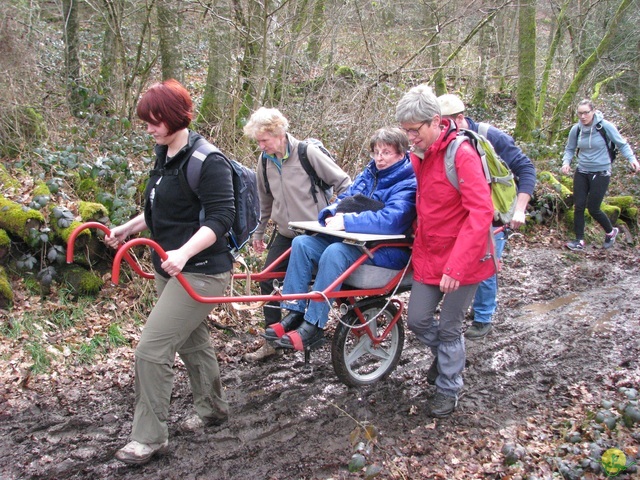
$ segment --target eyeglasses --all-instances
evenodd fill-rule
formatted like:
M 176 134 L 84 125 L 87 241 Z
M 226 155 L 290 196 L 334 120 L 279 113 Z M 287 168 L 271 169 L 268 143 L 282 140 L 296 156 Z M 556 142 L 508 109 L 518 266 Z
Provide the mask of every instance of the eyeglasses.
M 577 115 L 580 116 L 585 116 L 592 112 L 592 110 L 587 110 L 589 111 L 577 111 Z
M 401 130 L 404 131 L 407 136 L 414 136 L 414 137 L 418 135 L 420 130 L 424 125 L 430 123 L 427 121 L 423 121 L 418 128 L 414 129 L 406 129 L 401 127 Z
M 391 157 L 397 154 L 398 153 L 390 150 L 386 150 L 380 151 L 374 150 L 371 154 L 372 157 L 375 158 L 381 157 L 386 158 Z

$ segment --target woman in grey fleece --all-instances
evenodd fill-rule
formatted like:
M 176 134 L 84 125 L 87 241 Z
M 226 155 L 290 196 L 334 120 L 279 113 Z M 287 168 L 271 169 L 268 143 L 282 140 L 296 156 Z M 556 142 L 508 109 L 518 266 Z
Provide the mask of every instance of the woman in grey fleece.
M 614 227 L 607 216 L 600 208 L 609 185 L 612 167 L 612 161 L 605 136 L 629 162 L 634 173 L 640 171 L 640 166 L 628 143 L 620 134 L 615 125 L 603 119 L 603 113 L 595 109 L 592 102 L 587 99 L 579 102 L 577 109 L 579 122 L 571 128 L 562 162 L 562 174 L 569 174 L 574 156 L 579 160 L 574 175 L 574 203 L 575 207 L 574 222 L 575 240 L 566 243 L 567 248 L 576 251 L 584 250 L 584 228 L 585 224 L 584 213 L 586 208 L 590 214 L 605 230 L 604 248 L 612 248 L 619 229 Z

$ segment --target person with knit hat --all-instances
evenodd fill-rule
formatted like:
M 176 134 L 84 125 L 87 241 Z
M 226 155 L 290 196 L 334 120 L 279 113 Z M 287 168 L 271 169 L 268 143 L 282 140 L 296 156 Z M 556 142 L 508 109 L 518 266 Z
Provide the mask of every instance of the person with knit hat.
M 525 210 L 536 185 L 536 170 L 533 163 L 515 143 L 514 139 L 506 133 L 485 123 L 479 123 L 465 115 L 465 105 L 458 95 L 450 94 L 438 96 L 438 101 L 443 119 L 453 120 L 459 128 L 467 129 L 481 134 L 491 143 L 495 151 L 507 164 L 516 178 L 518 189 L 516 209 L 509 227 L 516 229 L 525 224 Z M 497 274 L 480 283 L 475 295 L 473 305 L 474 319 L 471 325 L 465 332 L 465 337 L 471 341 L 485 337 L 492 330 L 492 318 L 497 306 Z M 496 244 L 496 257 L 501 258 L 506 241 L 505 232 L 500 232 L 495 236 Z

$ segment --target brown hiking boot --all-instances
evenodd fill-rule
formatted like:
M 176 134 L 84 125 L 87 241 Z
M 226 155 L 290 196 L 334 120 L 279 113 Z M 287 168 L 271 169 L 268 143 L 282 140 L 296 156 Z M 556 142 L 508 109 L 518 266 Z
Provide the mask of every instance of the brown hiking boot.
M 244 361 L 252 362 L 261 361 L 276 355 L 279 353 L 269 342 L 265 342 L 262 347 L 255 351 L 250 353 L 246 353 L 243 357 Z

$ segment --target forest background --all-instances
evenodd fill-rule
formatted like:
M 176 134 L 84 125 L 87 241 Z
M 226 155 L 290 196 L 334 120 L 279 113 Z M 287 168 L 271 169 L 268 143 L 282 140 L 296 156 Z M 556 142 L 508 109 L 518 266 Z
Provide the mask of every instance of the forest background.
M 198 114 L 192 126 L 245 165 L 255 166 L 256 147 L 241 131 L 251 112 L 261 105 L 277 107 L 290 119 L 292 133 L 299 138 L 320 137 L 346 171 L 355 176 L 368 161 L 368 138 L 375 129 L 394 124 L 395 105 L 404 92 L 423 81 L 432 85 L 438 95 L 447 92 L 460 94 L 474 119 L 490 122 L 512 134 L 543 175 L 529 207 L 529 231 L 537 226 L 564 234 L 571 223 L 571 177 L 556 178 L 568 129 L 575 121 L 576 101 L 591 97 L 636 149 L 640 135 L 640 37 L 638 0 L 441 2 L 296 0 L 278 1 L 233 0 L 228 2 L 149 0 L 30 1 L 12 0 L 0 5 L 0 147 L 4 201 L 0 210 L 2 268 L 0 278 L 2 305 L 12 305 L 15 287 L 23 281 L 32 292 L 48 294 L 56 284 L 93 294 L 104 284 L 102 278 L 79 278 L 63 265 L 69 231 L 81 221 L 97 220 L 118 226 L 139 211 L 144 180 L 153 160 L 152 143 L 135 114 L 136 101 L 151 83 L 173 77 L 184 83 L 192 93 Z M 640 195 L 639 177 L 629 176 L 625 159 L 615 162 L 610 195 L 629 195 L 624 211 L 631 239 L 637 228 L 636 198 Z M 112 254 L 94 242 L 91 256 L 109 261 Z M 40 346 L 31 354 L 37 367 L 39 355 Z
M 142 186 L 152 162 L 152 143 L 135 114 L 136 101 L 151 83 L 172 77 L 184 83 L 193 96 L 197 114 L 193 127 L 231 156 L 252 168 L 256 163 L 257 146 L 241 134 L 250 112 L 263 105 L 280 108 L 291 122 L 291 132 L 299 139 L 312 136 L 322 139 L 344 169 L 354 176 L 368 160 L 368 140 L 374 129 L 393 124 L 396 101 L 412 86 L 427 81 L 438 93 L 456 93 L 463 98 L 473 119 L 489 122 L 512 134 L 540 172 L 558 173 L 568 130 L 575 121 L 575 106 L 580 98 L 592 98 L 608 119 L 615 123 L 637 153 L 640 139 L 640 13 L 638 0 L 461 1 L 263 0 L 196 1 L 144 0 L 7 0 L 0 5 L 0 180 L 3 191 L 0 243 L 0 290 L 3 300 L 1 332 L 12 353 L 2 355 L 21 387 L 70 359 L 86 365 L 113 348 L 130 343 L 131 336 L 123 322 L 79 327 L 84 317 L 96 319 L 96 304 L 75 294 L 99 291 L 109 274 L 100 270 L 96 279 L 70 288 L 64 258 L 68 229 L 81 222 L 94 219 L 118 225 L 140 211 Z M 542 231 L 566 238 L 571 203 L 566 180 L 558 177 L 565 185 L 540 182 L 530 206 L 529 234 Z M 615 163 L 610 194 L 630 196 L 635 205 L 640 194 L 639 176 L 629 176 L 624 158 Z M 151 287 L 136 286 L 136 300 L 126 313 L 141 322 L 154 298 Z M 112 260 L 112 254 L 91 243 L 93 259 Z M 19 226 L 6 219 L 7 212 L 16 210 L 26 214 Z M 637 232 L 637 209 L 628 224 L 634 237 Z M 46 342 L 53 330 L 68 343 Z

